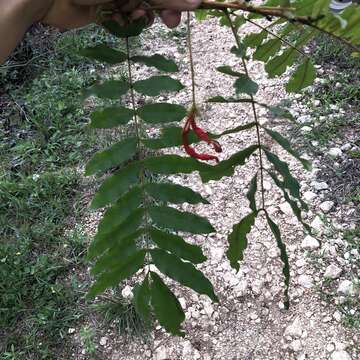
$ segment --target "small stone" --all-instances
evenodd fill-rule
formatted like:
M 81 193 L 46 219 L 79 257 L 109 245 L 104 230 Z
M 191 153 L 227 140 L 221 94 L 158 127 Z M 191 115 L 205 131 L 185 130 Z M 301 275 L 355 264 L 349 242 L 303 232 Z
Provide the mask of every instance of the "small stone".
M 255 313 L 251 313 L 250 315 L 250 319 L 252 320 L 256 320 L 258 317 L 259 316 Z
M 329 187 L 327 183 L 325 182 L 319 182 L 313 181 L 311 184 L 311 185 L 315 190 L 320 191 L 329 189 Z
M 321 101 L 317 99 L 316 100 L 315 99 L 313 103 L 315 104 L 313 105 L 317 107 L 321 105 Z
M 210 317 L 211 317 L 214 312 L 214 308 L 213 308 L 212 304 L 207 302 L 206 304 L 205 302 L 204 309 L 204 310 L 207 316 Z
M 108 340 L 108 338 L 106 337 L 101 337 L 100 342 L 99 342 L 101 346 L 105 346 L 107 344 Z
M 339 285 L 337 291 L 338 294 L 341 295 L 350 296 L 354 296 L 356 293 L 357 292 L 355 287 L 353 283 L 349 280 L 343 280 Z
M 324 225 L 325 226 L 323 222 L 319 216 L 316 216 L 314 220 L 312 221 L 311 226 L 312 228 L 318 232 L 320 232 L 324 229 Z
M 315 193 L 311 191 L 306 191 L 303 195 L 304 200 L 308 202 L 312 202 L 315 198 L 317 198 L 318 195 Z
M 320 204 L 320 208 L 324 213 L 328 213 L 333 207 L 334 206 L 334 202 L 332 201 L 326 201 Z
M 307 133 L 312 132 L 312 128 L 309 126 L 303 126 L 300 130 L 302 131 L 300 132 Z
M 294 352 L 300 352 L 302 348 L 302 344 L 300 340 L 295 340 L 291 342 L 290 347 Z
M 326 345 L 326 348 L 327 352 L 331 353 L 332 352 L 335 350 L 335 347 L 333 343 L 330 343 Z
M 186 300 L 184 298 L 180 298 L 178 299 L 180 304 L 182 308 L 182 309 L 186 309 Z
M 241 280 L 233 289 L 235 296 L 240 297 L 245 296 L 247 292 L 248 286 L 248 282 L 245 280 Z
M 133 297 L 132 287 L 131 287 L 128 285 L 124 287 L 121 292 L 123 298 L 129 300 L 131 300 Z
M 318 249 L 320 246 L 320 244 L 318 240 L 313 237 L 309 235 L 307 235 L 304 239 L 301 244 L 301 248 L 303 249 L 312 250 Z
M 68 334 L 74 334 L 76 330 L 75 328 L 69 328 L 68 330 Z
M 290 216 L 293 214 L 291 206 L 286 202 L 285 202 L 279 205 L 280 210 L 285 214 L 285 215 Z
M 300 268 L 306 265 L 306 260 L 304 259 L 300 259 L 295 262 L 296 266 Z
M 169 357 L 168 351 L 166 346 L 161 346 L 157 348 L 154 353 L 153 360 L 167 360 Z
M 271 191 L 272 185 L 269 181 L 264 181 L 264 184 L 263 185 L 265 190 L 269 191 L 270 189 Z
M 331 360 L 352 360 L 351 356 L 345 351 L 343 350 L 339 350 L 341 351 L 334 351 L 331 356 Z
M 211 260 L 213 260 L 217 262 L 222 259 L 222 258 L 224 254 L 224 248 L 220 247 L 211 247 L 210 251 L 211 255 Z
M 339 311 L 335 311 L 334 315 L 333 313 L 333 318 L 338 322 L 340 322 L 342 319 L 342 315 Z
M 349 143 L 347 143 L 341 146 L 341 148 L 342 151 L 347 151 L 351 149 L 352 147 L 353 146 Z
M 337 266 L 333 264 L 330 264 L 326 269 L 324 275 L 325 278 L 332 279 L 337 279 L 341 274 L 342 273 L 342 269 Z
M 307 275 L 303 274 L 305 275 L 300 275 L 298 279 L 298 284 L 305 288 L 312 288 L 313 286 L 313 278 L 312 280 L 311 276 Z
M 298 117 L 297 120 L 299 123 L 303 124 L 311 122 L 311 120 L 312 120 L 310 115 L 302 115 Z
M 290 325 L 286 327 L 284 335 L 293 337 L 300 338 L 302 334 L 302 329 L 300 321 L 301 320 L 297 317 Z
M 337 158 L 341 156 L 342 154 L 342 150 L 339 148 L 334 147 L 332 148 L 328 151 L 328 155 L 333 158 Z

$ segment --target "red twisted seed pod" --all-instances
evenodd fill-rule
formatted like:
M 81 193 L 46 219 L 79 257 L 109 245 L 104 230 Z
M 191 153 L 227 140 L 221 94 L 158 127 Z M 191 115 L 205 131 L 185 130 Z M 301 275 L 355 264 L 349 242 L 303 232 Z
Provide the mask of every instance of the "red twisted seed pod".
M 200 154 L 196 152 L 194 148 L 189 145 L 188 136 L 192 127 L 194 132 L 195 132 L 199 139 L 206 141 L 208 144 L 212 144 L 214 148 L 217 152 L 221 152 L 221 147 L 219 143 L 209 138 L 206 132 L 205 132 L 195 124 L 195 109 L 193 109 L 188 116 L 186 122 L 182 131 L 182 142 L 185 150 L 188 155 L 194 158 L 207 161 L 214 160 L 219 163 L 218 157 L 208 154 Z

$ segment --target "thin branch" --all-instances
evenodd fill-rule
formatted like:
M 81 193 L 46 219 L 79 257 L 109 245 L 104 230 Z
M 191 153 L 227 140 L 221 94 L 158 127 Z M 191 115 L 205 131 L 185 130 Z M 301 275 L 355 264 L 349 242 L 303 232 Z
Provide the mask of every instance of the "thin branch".
M 193 102 L 192 106 L 196 106 L 196 92 L 195 77 L 195 73 L 193 59 L 192 41 L 191 36 L 191 25 L 190 21 L 191 19 L 190 12 L 187 12 L 187 38 L 189 55 L 190 69 L 191 73 L 192 87 L 192 102 Z
M 261 195 L 262 205 L 262 209 L 266 208 L 265 207 L 265 200 L 264 177 L 264 170 L 262 154 L 262 148 L 260 132 L 260 126 L 257 115 L 255 103 L 256 103 L 252 94 L 251 93 L 250 97 L 254 119 L 256 124 L 257 140 L 259 148 L 259 155 L 260 173 Z M 227 10 L 223 10 L 228 20 L 233 34 L 237 45 L 240 49 L 241 45 L 241 42 L 238 35 L 237 31 Z M 242 62 L 246 75 L 249 76 L 249 72 L 248 71 L 246 62 L 243 56 L 242 58 Z

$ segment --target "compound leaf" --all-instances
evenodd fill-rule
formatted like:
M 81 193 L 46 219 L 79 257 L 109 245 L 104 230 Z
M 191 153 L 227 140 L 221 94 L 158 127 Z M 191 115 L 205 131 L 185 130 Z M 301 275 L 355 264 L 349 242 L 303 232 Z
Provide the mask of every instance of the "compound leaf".
M 154 76 L 144 80 L 136 81 L 133 86 L 136 91 L 144 95 L 153 96 L 157 96 L 164 92 L 177 92 L 183 89 L 184 87 L 179 81 L 168 76 Z
M 146 122 L 152 124 L 162 123 L 177 122 L 181 121 L 185 117 L 187 112 L 185 108 L 182 106 L 174 104 L 162 103 L 158 103 L 156 104 L 148 104 L 137 110 L 137 114 Z
M 129 91 L 130 87 L 129 83 L 121 80 L 109 80 L 100 84 L 96 84 L 89 88 L 84 91 L 84 97 L 95 96 L 102 99 L 118 99 Z
M 174 61 L 170 59 L 168 59 L 161 55 L 157 54 L 154 55 L 150 56 L 132 56 L 131 60 L 138 63 L 142 63 L 150 67 L 154 67 L 161 71 L 167 72 L 171 73 L 179 71 L 178 67 Z
M 124 53 L 111 48 L 104 44 L 102 44 L 92 47 L 88 47 L 80 50 L 79 53 L 84 56 L 88 58 L 114 65 L 114 64 L 118 64 L 123 62 L 127 59 L 127 55 Z
M 101 110 L 96 111 L 91 114 L 91 120 L 90 127 L 94 128 L 105 129 L 113 128 L 118 126 L 127 124 L 132 118 L 134 115 L 134 111 L 130 109 L 120 106 L 115 107 L 111 107 Z

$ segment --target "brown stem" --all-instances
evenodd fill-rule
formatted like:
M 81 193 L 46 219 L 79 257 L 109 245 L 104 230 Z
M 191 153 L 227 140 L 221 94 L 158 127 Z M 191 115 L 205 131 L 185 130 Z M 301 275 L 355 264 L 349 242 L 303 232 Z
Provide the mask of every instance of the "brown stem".
M 259 148 L 259 155 L 260 175 L 261 195 L 262 205 L 262 209 L 266 208 L 265 207 L 265 200 L 264 177 L 264 170 L 262 152 L 262 148 L 260 130 L 260 125 L 258 119 L 256 109 L 255 102 L 253 95 L 250 95 L 251 102 L 254 119 L 256 128 L 258 146 Z M 223 10 L 228 20 L 237 45 L 240 49 L 241 43 L 235 27 L 227 10 Z M 248 71 L 246 62 L 243 56 L 242 58 L 242 62 L 246 75 L 249 76 L 249 72 Z
M 192 106 L 196 108 L 196 93 L 195 76 L 195 72 L 193 60 L 192 42 L 191 35 L 191 26 L 190 21 L 191 19 L 190 12 L 187 12 L 187 38 L 188 44 L 189 58 L 191 75 L 192 85 L 192 102 L 193 102 Z

